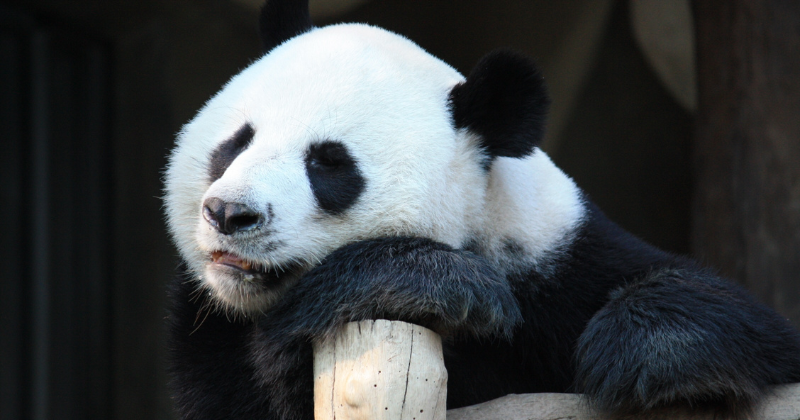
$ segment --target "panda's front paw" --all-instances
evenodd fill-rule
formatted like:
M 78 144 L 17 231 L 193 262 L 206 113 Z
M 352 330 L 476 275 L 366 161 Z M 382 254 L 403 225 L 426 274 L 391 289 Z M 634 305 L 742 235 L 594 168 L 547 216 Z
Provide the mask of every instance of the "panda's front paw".
M 314 337 L 330 334 L 346 322 L 368 319 L 386 319 L 407 321 L 429 327 L 443 334 L 468 334 L 478 336 L 494 334 L 509 334 L 521 318 L 517 302 L 507 282 L 483 259 L 471 253 L 452 249 L 446 245 L 420 238 L 391 237 L 364 241 L 348 245 L 332 253 L 318 266 L 301 279 L 280 304 L 269 313 L 265 320 L 283 333 L 295 336 Z

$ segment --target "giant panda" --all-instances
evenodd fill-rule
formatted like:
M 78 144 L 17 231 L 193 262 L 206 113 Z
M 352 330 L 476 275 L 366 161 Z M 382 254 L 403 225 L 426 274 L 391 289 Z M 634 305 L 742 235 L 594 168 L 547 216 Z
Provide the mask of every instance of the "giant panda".
M 712 410 L 723 415 L 745 416 L 768 385 L 800 381 L 800 337 L 787 321 L 737 287 L 690 260 L 660 251 L 612 223 L 538 146 L 543 134 L 548 100 L 541 74 L 527 58 L 511 51 L 496 51 L 483 58 L 466 78 L 407 39 L 379 28 L 356 23 L 314 28 L 305 1 L 270 0 L 261 11 L 261 33 L 267 53 L 229 81 L 180 132 L 165 173 L 165 205 L 169 229 L 184 262 L 182 272 L 170 286 L 169 343 L 175 405 L 184 419 L 312 419 L 312 342 L 330 336 L 345 322 L 375 318 L 410 321 L 433 329 L 443 336 L 450 408 L 475 404 L 512 393 L 585 392 L 597 408 L 611 414 L 634 414 L 673 405 Z

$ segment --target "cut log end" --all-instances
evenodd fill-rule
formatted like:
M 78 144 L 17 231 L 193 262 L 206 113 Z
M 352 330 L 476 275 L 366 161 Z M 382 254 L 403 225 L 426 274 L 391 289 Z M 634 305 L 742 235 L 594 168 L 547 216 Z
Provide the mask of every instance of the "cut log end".
M 347 324 L 334 339 L 314 344 L 314 373 L 315 377 L 314 400 L 315 420 L 347 419 L 445 420 L 447 375 L 443 360 L 441 338 L 435 333 L 423 327 L 397 321 L 373 320 Z

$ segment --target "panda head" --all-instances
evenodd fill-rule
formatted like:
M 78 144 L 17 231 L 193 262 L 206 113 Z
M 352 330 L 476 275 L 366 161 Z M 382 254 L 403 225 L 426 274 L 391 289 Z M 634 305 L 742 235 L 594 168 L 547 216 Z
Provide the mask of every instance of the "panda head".
M 379 28 L 358 24 L 312 28 L 305 3 L 269 1 L 262 11 L 261 27 L 267 54 L 230 80 L 181 131 L 166 172 L 165 204 L 170 231 L 193 276 L 208 290 L 221 308 L 245 315 L 265 310 L 308 270 L 335 249 L 353 241 L 384 236 L 401 235 L 426 237 L 458 247 L 468 241 L 484 222 L 489 167 L 496 158 L 530 156 L 541 137 L 547 102 L 541 75 L 527 59 L 511 52 L 496 52 L 484 58 L 467 79 L 407 39 Z

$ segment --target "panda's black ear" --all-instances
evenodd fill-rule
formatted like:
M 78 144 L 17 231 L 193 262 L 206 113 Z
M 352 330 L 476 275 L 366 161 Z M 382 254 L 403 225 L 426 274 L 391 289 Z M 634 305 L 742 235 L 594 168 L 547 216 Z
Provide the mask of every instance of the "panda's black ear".
M 261 10 L 259 25 L 259 29 L 265 54 L 285 41 L 303 33 L 308 31 L 314 27 L 310 17 L 308 0 L 267 0 Z
M 549 100 L 542 75 L 531 59 L 521 54 L 507 50 L 497 50 L 486 55 L 471 72 L 466 81 L 455 86 L 452 90 L 449 97 L 455 128 L 465 128 L 481 136 L 484 147 L 491 157 L 523 157 L 532 153 L 534 147 L 539 144 L 544 134 L 546 115 L 549 105 Z

